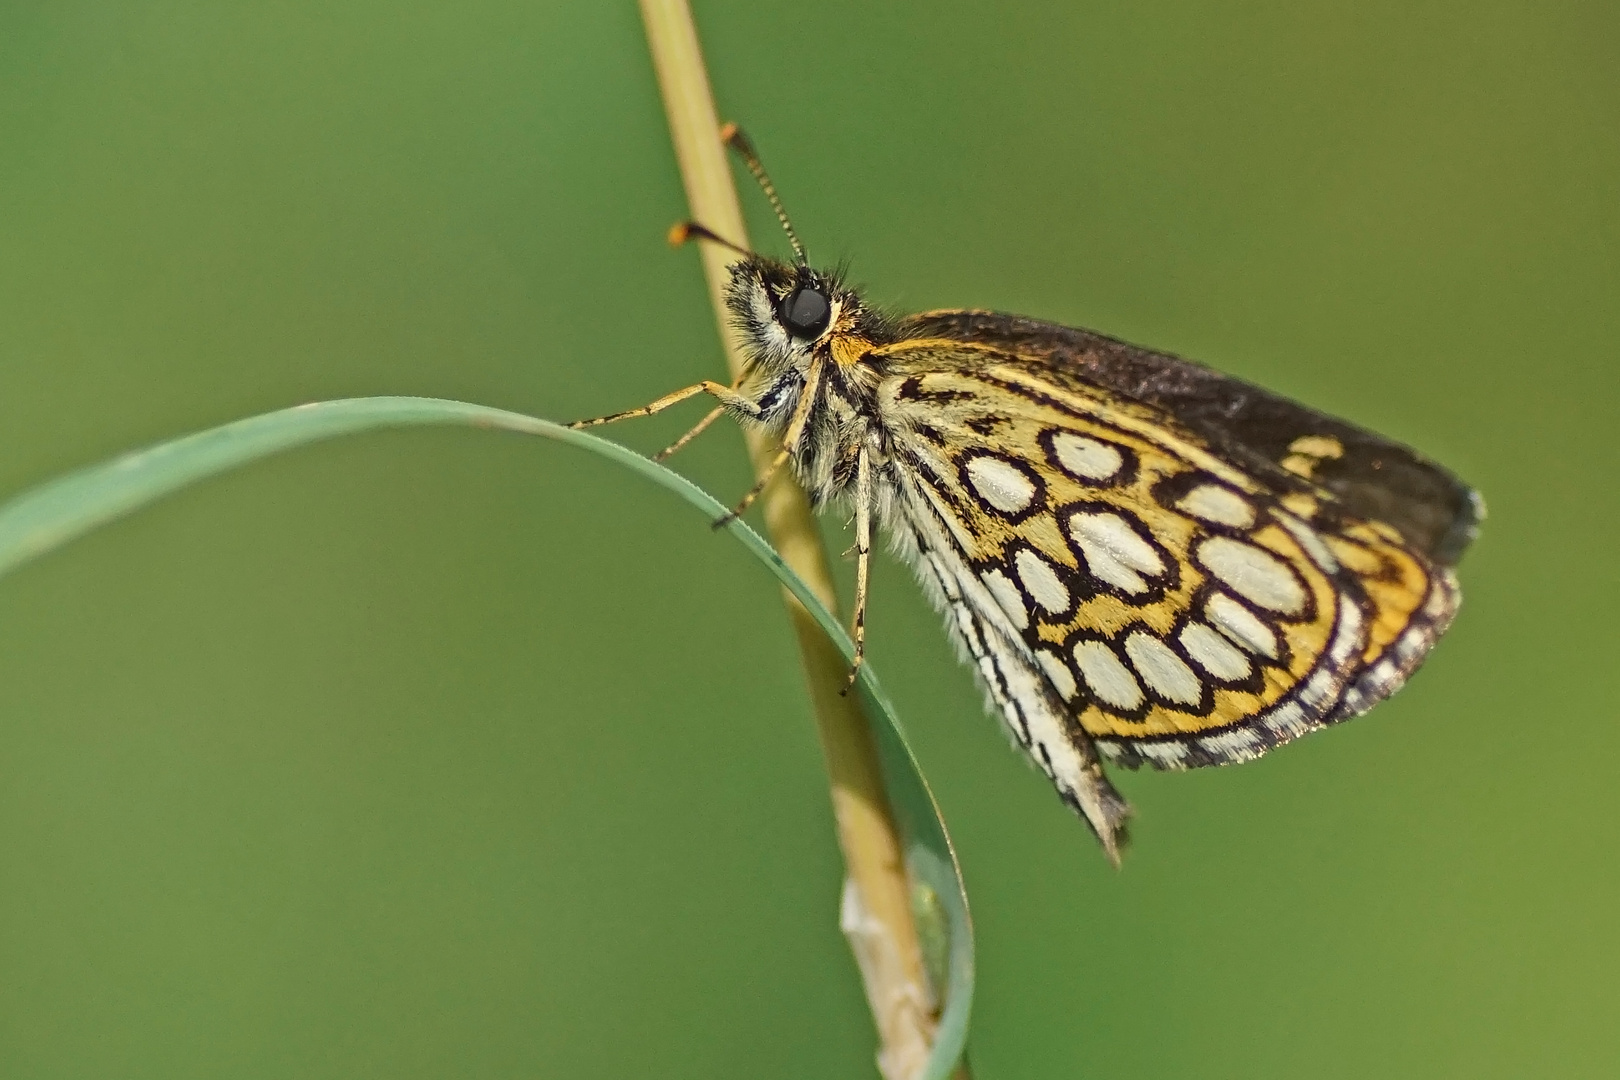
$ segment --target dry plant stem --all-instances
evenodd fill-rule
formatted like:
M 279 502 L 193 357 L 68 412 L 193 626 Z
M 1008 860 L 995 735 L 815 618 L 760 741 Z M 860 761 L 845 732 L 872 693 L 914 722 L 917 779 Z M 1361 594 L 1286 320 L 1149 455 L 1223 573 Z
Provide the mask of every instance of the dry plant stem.
M 901 838 L 885 794 L 874 735 L 855 695 L 845 695 L 846 661 L 796 600 L 784 593 L 799 646 L 831 784 L 834 816 L 854 900 L 872 933 L 850 934 L 881 1040 L 880 1067 L 888 1080 L 906 1080 L 920 1073 L 932 1043 L 936 1016 L 913 920 Z M 731 242 L 747 246 L 747 237 L 689 7 L 685 0 L 641 0 L 641 7 L 692 218 Z M 760 499 L 769 537 L 788 565 L 811 587 L 829 610 L 836 610 L 836 595 L 812 511 L 802 489 L 784 472 L 769 485 Z M 711 243 L 699 245 L 707 280 L 733 378 L 741 372 L 740 338 L 728 319 L 723 297 L 732 254 Z M 762 473 L 780 449 L 776 438 L 750 431 L 747 442 L 757 473 Z

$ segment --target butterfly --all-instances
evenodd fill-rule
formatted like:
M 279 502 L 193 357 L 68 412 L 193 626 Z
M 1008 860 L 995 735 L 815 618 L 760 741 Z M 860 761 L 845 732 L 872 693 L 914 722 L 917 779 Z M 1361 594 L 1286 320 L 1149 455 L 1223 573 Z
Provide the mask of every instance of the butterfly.
M 1448 627 L 1461 601 L 1454 565 L 1476 534 L 1485 509 L 1477 492 L 1416 451 L 1194 362 L 1088 331 L 986 310 L 938 310 L 896 318 L 869 304 L 836 273 L 812 268 L 749 139 L 730 124 L 722 134 L 761 183 L 796 254 L 791 263 L 755 254 L 692 222 L 676 227 L 672 240 L 703 239 L 735 250 L 726 303 L 746 345 L 747 364 L 737 384 L 699 383 L 638 409 L 578 423 L 580 427 L 654 413 L 703 393 L 720 404 L 662 455 L 674 452 L 723 413 L 781 435 L 781 453 L 734 512 L 744 512 L 778 468 L 790 464 L 815 504 L 842 503 L 853 509 L 857 577 L 853 621 L 856 669 L 862 661 L 873 528 L 914 571 L 1007 730 L 1117 861 L 1131 809 L 1109 781 L 1102 763 L 1173 770 L 1248 761 L 1303 734 L 1363 713 L 1401 687 Z

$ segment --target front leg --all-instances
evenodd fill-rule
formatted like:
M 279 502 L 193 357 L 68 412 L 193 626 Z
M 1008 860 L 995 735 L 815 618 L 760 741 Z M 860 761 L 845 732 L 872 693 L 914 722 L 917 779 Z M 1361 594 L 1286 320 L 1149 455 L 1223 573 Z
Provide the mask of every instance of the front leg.
M 731 388 L 710 380 L 705 380 L 699 383 L 668 394 L 645 406 L 600 417 L 574 422 L 566 426 L 572 429 L 580 429 L 607 424 L 627 419 L 654 415 L 670 407 L 697 395 L 706 393 L 720 401 L 723 407 L 734 409 L 753 419 L 759 419 L 760 409 L 756 402 Z
M 800 396 L 783 437 L 781 448 L 760 473 L 759 478 L 732 511 L 714 522 L 713 527 L 717 529 L 725 526 L 742 515 L 760 495 L 770 481 L 795 451 L 804 435 L 810 413 L 814 406 L 822 372 L 822 363 L 818 358 L 811 363 L 800 392 Z
M 653 456 L 652 461 L 661 463 L 668 459 L 708 428 L 726 411 L 726 406 L 722 404 L 715 407 L 674 442 Z M 749 361 L 744 366 L 730 386 L 733 391 L 737 390 L 752 374 L 754 367 L 753 361 Z M 755 412 L 751 414 L 756 420 L 763 411 L 763 406 L 755 401 Z

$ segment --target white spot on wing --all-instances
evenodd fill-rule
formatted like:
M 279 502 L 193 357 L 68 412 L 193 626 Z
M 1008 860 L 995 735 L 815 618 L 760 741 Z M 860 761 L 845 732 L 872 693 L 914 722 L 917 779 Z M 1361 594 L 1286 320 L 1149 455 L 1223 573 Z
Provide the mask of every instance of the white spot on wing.
M 1162 768 L 1177 768 L 1182 766 L 1186 753 L 1186 748 L 1181 744 L 1174 742 L 1142 742 L 1135 744 L 1134 749 L 1142 756 L 1153 761 Z
M 1303 587 L 1292 569 L 1274 555 L 1257 546 L 1227 537 L 1219 536 L 1206 539 L 1198 546 L 1197 559 L 1213 574 L 1245 599 L 1268 609 L 1285 613 L 1298 613 L 1304 608 L 1306 595 Z
M 1142 631 L 1130 633 L 1125 642 L 1125 650 L 1133 666 L 1147 686 L 1165 699 L 1191 705 L 1198 703 L 1201 697 L 1202 683 L 1189 667 L 1160 639 Z
M 1210 522 L 1240 528 L 1249 528 L 1255 521 L 1255 510 L 1242 496 L 1224 487 L 1207 484 L 1192 489 L 1177 503 L 1177 507 L 1194 516 Z
M 1298 692 L 1297 700 L 1314 710 L 1321 708 L 1329 702 L 1329 695 L 1336 693 L 1342 681 L 1340 673 L 1331 668 L 1324 667 L 1318 669 L 1307 681 L 1303 688 Z
M 1057 691 L 1065 701 L 1073 697 L 1077 688 L 1075 677 L 1063 660 L 1044 648 L 1035 652 L 1036 658 Z
M 1206 603 L 1205 615 L 1213 625 L 1234 642 L 1248 651 L 1276 659 L 1278 655 L 1278 645 L 1274 634 L 1262 621 L 1236 601 L 1222 594 L 1216 594 Z
M 1072 432 L 1060 432 L 1052 437 L 1052 447 L 1060 465 L 1072 474 L 1082 479 L 1098 481 L 1110 479 L 1119 472 L 1123 464 L 1122 454 L 1117 448 Z
M 989 570 L 982 574 L 983 583 L 1017 629 L 1024 630 L 1029 626 L 1029 613 L 1022 596 L 1012 581 L 999 570 Z
M 1287 701 L 1273 710 L 1264 719 L 1265 726 L 1286 740 L 1298 737 L 1310 730 L 1309 725 L 1305 720 L 1305 712 L 1296 701 Z
M 1236 758 L 1240 760 L 1258 756 L 1259 733 L 1251 729 L 1241 728 L 1236 730 L 1206 737 L 1199 741 L 1208 750 L 1222 757 Z
M 1033 551 L 1026 548 L 1019 550 L 1015 558 L 1015 566 L 1018 576 L 1031 597 L 1044 609 L 1055 614 L 1066 610 L 1070 604 L 1070 592 L 1049 562 Z
M 1337 572 L 1339 565 L 1338 560 L 1317 532 L 1308 525 L 1287 515 L 1279 515 L 1278 519 L 1316 564 L 1329 573 Z
M 1185 626 L 1179 634 L 1179 641 L 1193 661 L 1216 678 L 1233 681 L 1246 677 L 1251 672 L 1251 665 L 1247 657 L 1212 627 L 1200 622 L 1193 622 Z
M 1028 508 L 1036 492 L 1034 483 L 1017 468 L 997 458 L 985 456 L 971 458 L 966 467 L 967 477 L 974 491 L 988 504 L 1003 513 L 1018 513 Z
M 1107 645 L 1099 641 L 1082 641 L 1074 647 L 1073 653 L 1076 663 L 1095 697 L 1104 704 L 1127 710 L 1135 709 L 1143 703 L 1144 696 L 1141 688 L 1128 668 Z
M 1128 592 L 1137 593 L 1146 591 L 1147 584 L 1142 575 L 1156 576 L 1165 573 L 1163 561 L 1153 547 L 1138 535 L 1122 517 L 1114 513 L 1079 512 L 1070 516 L 1069 525 L 1071 535 L 1083 553 L 1088 571 L 1100 580 Z
M 1365 636 L 1362 632 L 1362 617 L 1359 605 L 1352 603 L 1339 603 L 1339 619 L 1334 631 L 1335 636 L 1328 650 L 1328 657 L 1336 663 L 1341 663 L 1360 650 L 1365 643 Z

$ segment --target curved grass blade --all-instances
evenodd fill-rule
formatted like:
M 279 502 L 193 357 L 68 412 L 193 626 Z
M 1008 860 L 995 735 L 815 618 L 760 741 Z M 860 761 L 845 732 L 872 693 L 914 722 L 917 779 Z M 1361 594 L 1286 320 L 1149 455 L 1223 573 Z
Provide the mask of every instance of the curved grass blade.
M 463 426 L 536 435 L 574 445 L 623 466 L 675 494 L 713 522 L 729 509 L 681 476 L 621 446 L 595 436 L 523 414 L 463 402 L 419 397 L 372 397 L 307 404 L 241 420 L 152 446 L 44 483 L 0 505 L 0 575 L 191 483 L 272 454 L 342 435 L 407 426 Z M 920 932 L 932 955 L 930 969 L 945 1006 L 924 1080 L 946 1080 L 965 1047 L 974 981 L 973 933 L 960 871 L 940 814 L 904 735 L 902 726 L 868 663 L 858 677 L 864 697 L 883 722 L 876 728 L 888 793 L 907 836 Z M 767 543 L 746 523 L 733 519 L 725 528 L 800 601 L 848 659 L 853 646 L 843 628 Z

